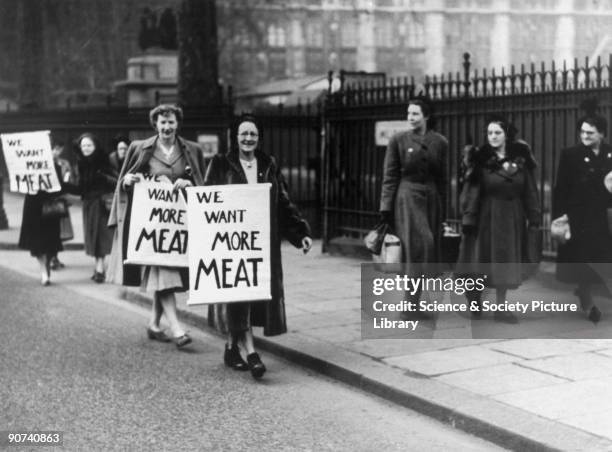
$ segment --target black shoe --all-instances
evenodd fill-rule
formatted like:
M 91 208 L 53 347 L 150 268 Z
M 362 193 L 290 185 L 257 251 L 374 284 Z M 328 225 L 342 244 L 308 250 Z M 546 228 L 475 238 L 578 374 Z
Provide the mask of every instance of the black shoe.
M 65 266 L 57 257 L 53 257 L 50 262 L 50 268 L 53 270 L 58 270 L 64 268 Z
M 587 318 L 592 322 L 596 324 L 601 320 L 602 314 L 598 307 L 593 305 L 589 311 Z
M 518 324 L 518 318 L 513 314 L 509 312 L 495 312 L 494 315 L 494 321 L 497 322 L 505 323 L 510 324 Z
M 174 339 L 177 348 L 181 348 L 191 343 L 192 341 L 191 337 L 187 334 L 186 333 L 181 336 Z
M 155 331 L 150 328 L 147 328 L 147 334 L 148 338 L 152 340 L 156 340 L 162 342 L 169 342 L 172 340 L 162 331 Z
M 99 272 L 95 272 L 93 278 L 92 278 L 94 282 L 99 283 L 104 283 L 105 281 L 105 273 Z
M 233 344 L 230 348 L 226 343 L 224 354 L 224 362 L 226 366 L 235 369 L 233 370 L 245 371 L 249 370 L 249 365 L 243 359 L 238 348 L 237 344 Z
M 247 362 L 253 378 L 258 379 L 262 377 L 266 370 L 265 366 L 262 362 L 257 352 L 247 355 Z

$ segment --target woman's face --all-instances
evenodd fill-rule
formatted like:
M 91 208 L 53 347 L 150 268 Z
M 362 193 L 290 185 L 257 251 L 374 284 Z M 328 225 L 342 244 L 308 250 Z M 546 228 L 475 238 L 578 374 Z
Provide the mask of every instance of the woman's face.
M 249 153 L 254 152 L 258 145 L 259 136 L 259 132 L 256 125 L 253 122 L 247 121 L 241 123 L 238 128 L 237 138 L 239 150 L 245 153 Z
M 81 139 L 80 146 L 81 151 L 84 156 L 87 157 L 93 154 L 95 150 L 95 145 L 93 141 L 88 137 L 85 137 Z
M 487 128 L 487 136 L 489 145 L 494 148 L 499 148 L 505 144 L 506 140 L 506 135 L 502 127 L 497 123 L 490 123 Z
M 598 131 L 597 127 L 585 122 L 581 125 L 580 134 L 580 139 L 583 145 L 592 148 L 598 148 L 604 138 L 604 134 Z
M 410 129 L 414 131 L 420 131 L 425 130 L 427 117 L 425 117 L 422 110 L 420 105 L 410 104 L 407 110 L 407 119 Z
M 171 113 L 164 115 L 158 115 L 156 122 L 156 130 L 160 138 L 169 141 L 174 140 L 178 127 L 178 122 L 175 114 Z
M 128 147 L 127 143 L 123 141 L 120 141 L 117 145 L 117 154 L 119 159 L 123 160 L 125 157 Z

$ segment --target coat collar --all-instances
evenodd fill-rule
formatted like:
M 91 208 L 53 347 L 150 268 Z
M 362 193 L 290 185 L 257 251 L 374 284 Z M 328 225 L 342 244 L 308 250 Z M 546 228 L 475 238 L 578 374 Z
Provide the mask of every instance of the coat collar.
M 255 156 L 257 160 L 258 169 L 258 173 L 265 174 L 272 165 L 273 161 L 268 155 L 258 149 L 255 152 Z M 240 163 L 239 152 L 234 149 L 227 154 L 227 158 L 230 163 L 238 173 L 242 174 L 246 182 L 246 176 Z

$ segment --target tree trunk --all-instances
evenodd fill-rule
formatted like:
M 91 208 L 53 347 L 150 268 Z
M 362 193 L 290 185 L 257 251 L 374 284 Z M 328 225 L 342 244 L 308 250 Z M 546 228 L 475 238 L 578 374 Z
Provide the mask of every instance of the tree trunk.
M 44 60 L 43 31 L 43 25 L 42 8 L 38 0 L 23 0 L 17 3 L 21 6 L 20 22 L 21 30 L 20 37 L 19 74 L 19 103 L 21 109 L 39 109 L 44 107 L 43 73 L 42 68 Z
M 179 64 L 178 87 L 179 102 L 186 107 L 199 107 L 216 106 L 221 103 L 218 81 L 218 59 L 216 13 L 215 0 L 182 0 L 178 17 L 178 60 Z

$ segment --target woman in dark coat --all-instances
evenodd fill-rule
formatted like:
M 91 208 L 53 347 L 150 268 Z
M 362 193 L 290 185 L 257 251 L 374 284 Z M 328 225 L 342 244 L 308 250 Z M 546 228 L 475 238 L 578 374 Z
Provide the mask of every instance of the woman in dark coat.
M 109 160 L 112 168 L 118 175 L 121 171 L 130 143 L 129 139 L 122 135 L 118 135 L 114 137 L 113 142 L 115 150 L 109 156 Z
M 109 162 L 108 157 L 100 147 L 97 139 L 92 133 L 85 133 L 77 139 L 77 184 L 68 184 L 70 192 L 81 196 L 83 203 L 83 224 L 85 251 L 87 255 L 94 257 L 95 261 L 94 272 L 91 279 L 100 284 L 105 281 L 105 256 L 109 254 L 112 246 L 112 232 L 107 226 L 109 215 L 107 200 L 112 200 L 112 194 L 116 186 L 117 178 Z
M 151 316 L 147 331 L 149 339 L 164 342 L 174 341 L 179 348 L 187 345 L 193 341 L 178 321 L 176 310 L 176 298 L 175 293 L 187 290 L 188 286 L 187 270 L 161 266 L 146 266 L 124 265 L 123 261 L 127 250 L 127 242 L 129 227 L 129 198 L 133 185 L 141 180 L 143 174 L 165 175 L 173 184 L 173 189 L 177 190 L 194 185 L 203 185 L 205 164 L 200 148 L 196 143 L 184 139 L 177 135 L 183 119 L 182 109 L 173 105 L 162 104 L 149 111 L 149 122 L 158 134 L 145 140 L 133 142 L 128 149 L 125 162 L 116 189 L 110 216 L 109 225 L 115 229 L 113 248 L 109 268 L 110 280 L 116 283 L 133 286 L 141 285 L 142 291 L 150 291 L 154 293 Z M 163 314 L 168 321 L 173 336 L 169 337 L 161 330 L 160 323 Z
M 461 195 L 462 223 L 463 233 L 457 267 L 474 268 L 487 276 L 486 285 L 496 289 L 496 302 L 503 305 L 508 289 L 518 288 L 527 274 L 527 258 L 526 253 L 528 228 L 538 228 L 540 223 L 540 208 L 535 176 L 536 163 L 527 144 L 513 139 L 514 129 L 502 117 L 492 117 L 487 122 L 487 144 L 479 148 L 468 160 L 468 167 Z M 517 319 L 512 313 L 495 311 L 495 320 L 515 324 Z M 476 301 L 480 302 L 480 294 L 475 292 Z
M 47 201 L 60 197 L 62 192 L 49 193 L 44 191 L 39 191 L 37 194 L 26 194 L 24 201 L 20 234 L 18 244 L 19 248 L 27 250 L 38 260 L 41 273 L 41 284 L 46 286 L 50 284 L 50 265 L 52 257 L 57 255 L 63 248 L 60 236 L 60 218 L 46 218 L 42 216 L 43 204 Z M 59 179 L 61 182 L 61 169 L 58 165 L 54 165 Z
M 560 244 L 558 250 L 556 275 L 559 280 L 577 284 L 576 294 L 579 298 L 582 308 L 587 314 L 587 318 L 596 323 L 601 319 L 601 312 L 593 302 L 591 292 L 591 285 L 603 283 L 601 279 L 587 263 L 612 263 L 612 239 L 608 227 L 607 209 L 612 207 L 612 196 L 604 184 L 604 177 L 612 171 L 612 147 L 602 141 L 608 129 L 606 118 L 592 112 L 579 120 L 578 125 L 581 144 L 561 151 L 553 197 L 553 219 L 568 215 L 571 237 L 565 244 Z
M 425 100 L 417 98 L 408 102 L 407 117 L 409 130 L 394 135 L 390 140 L 385 154 L 380 208 L 382 219 L 389 224 L 394 232 L 401 240 L 403 256 L 403 262 L 407 263 L 408 272 L 413 275 L 437 273 L 437 269 L 428 264 L 440 263 L 442 259 L 441 250 L 447 181 L 447 165 L 448 141 L 444 136 L 428 128 L 432 109 Z M 420 291 L 413 295 L 408 295 L 412 302 L 418 304 L 420 297 Z
M 287 332 L 286 322 L 280 242 L 281 235 L 290 241 L 295 247 L 303 249 L 304 253 L 308 252 L 312 244 L 309 226 L 290 199 L 285 182 L 274 159 L 259 150 L 263 131 L 253 116 L 242 115 L 231 135 L 237 140 L 237 148 L 226 155 L 215 155 L 208 168 L 205 179 L 205 185 L 243 184 L 252 183 L 268 183 L 272 184 L 270 209 L 271 221 L 271 302 L 238 302 L 225 305 L 212 305 L 209 311 L 209 321 L 213 324 L 221 315 L 217 311 L 225 308 L 225 315 L 229 332 L 229 336 L 224 355 L 224 364 L 238 370 L 250 370 L 254 378 L 260 378 L 266 369 L 254 347 L 252 326 L 263 326 L 265 336 L 279 335 Z M 247 354 L 247 363 L 242 359 L 238 345 L 241 340 Z

